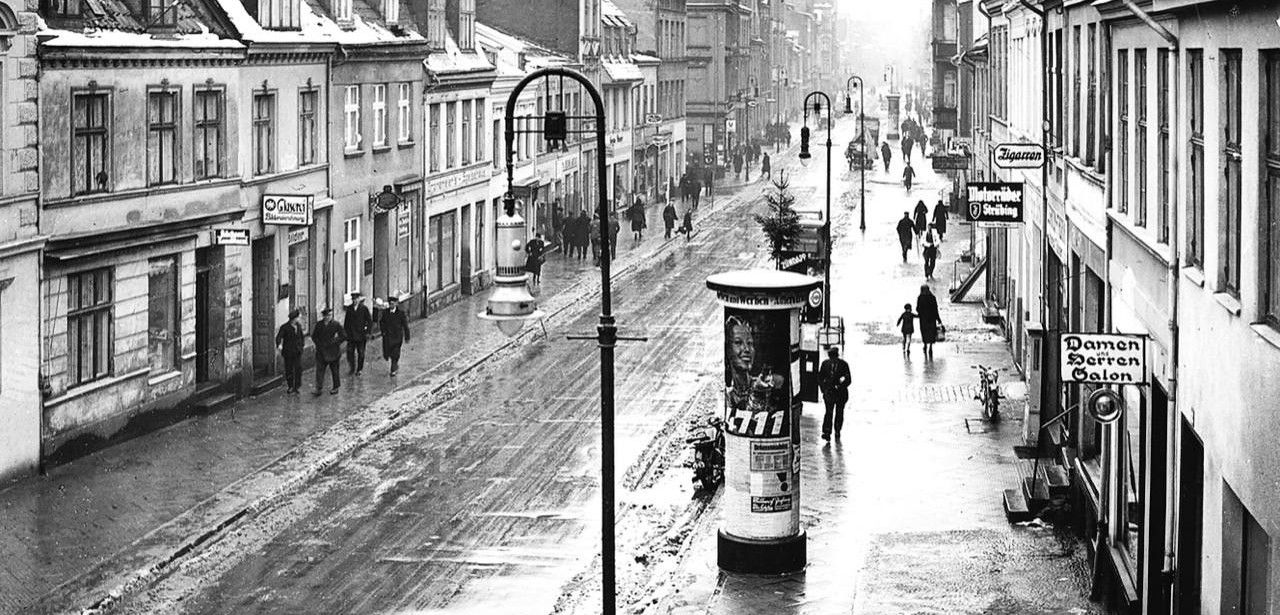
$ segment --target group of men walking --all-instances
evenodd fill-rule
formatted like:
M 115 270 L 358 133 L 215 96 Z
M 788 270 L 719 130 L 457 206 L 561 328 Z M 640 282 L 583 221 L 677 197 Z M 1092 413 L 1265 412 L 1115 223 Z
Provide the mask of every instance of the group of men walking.
M 922 200 L 918 202 L 913 212 L 904 212 L 903 218 L 898 221 L 896 229 L 902 253 L 903 264 L 907 262 L 907 255 L 914 243 L 919 245 L 922 253 L 925 277 L 932 280 L 940 246 L 947 228 L 947 210 L 940 199 L 931 214 Z
M 323 308 L 309 335 L 315 349 L 316 383 L 313 395 L 323 394 L 326 372 L 331 376 L 330 394 L 337 394 L 341 387 L 340 365 L 344 342 L 350 375 L 361 375 L 364 367 L 367 341 L 372 334 L 375 323 L 380 332 L 383 359 L 390 362 L 389 376 L 397 375 L 402 346 L 410 340 L 411 335 L 406 314 L 400 307 L 398 297 L 388 297 L 386 309 L 382 310 L 376 323 L 360 292 L 351 294 L 351 301 L 344 309 L 344 318 L 342 324 L 336 323 L 331 307 Z M 306 336 L 300 319 L 302 310 L 294 309 L 289 313 L 289 320 L 278 329 L 275 341 L 284 359 L 287 394 L 299 394 L 302 380 L 302 361 Z

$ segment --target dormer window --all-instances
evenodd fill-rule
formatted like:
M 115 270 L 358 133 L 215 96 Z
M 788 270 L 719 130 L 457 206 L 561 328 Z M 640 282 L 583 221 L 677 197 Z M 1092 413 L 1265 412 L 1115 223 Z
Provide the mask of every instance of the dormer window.
M 176 29 L 177 25 L 178 0 L 147 0 L 147 30 L 171 30 Z
M 385 23 L 392 24 L 399 22 L 400 0 L 383 0 L 384 5 L 383 12 Z
M 258 0 L 259 8 L 258 22 L 265 28 L 273 30 L 299 30 L 301 23 L 301 4 L 304 0 Z
M 430 48 L 439 50 L 445 48 L 445 42 L 447 38 L 447 28 L 453 24 L 446 18 L 446 0 L 427 0 L 428 10 L 428 27 L 427 38 Z
M 449 33 L 452 34 L 460 49 L 470 51 L 475 49 L 475 0 L 447 0 L 445 10 Z
M 352 0 L 334 0 L 334 10 L 336 19 L 340 22 L 348 23 L 353 21 L 353 15 Z
M 81 15 L 81 0 L 43 0 L 41 4 L 45 13 L 53 17 L 75 17 Z

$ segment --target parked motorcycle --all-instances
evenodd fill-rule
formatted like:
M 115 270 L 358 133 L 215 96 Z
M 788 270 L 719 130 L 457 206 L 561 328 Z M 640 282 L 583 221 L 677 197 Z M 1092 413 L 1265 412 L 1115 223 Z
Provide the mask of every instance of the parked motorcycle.
M 723 430 L 723 419 L 716 415 L 701 419 L 690 420 L 689 434 L 685 441 L 691 446 L 693 453 L 693 481 L 706 491 L 714 491 L 724 478 L 724 450 L 725 442 Z
M 983 365 L 975 365 L 974 367 L 979 370 L 979 380 L 978 393 L 974 398 L 982 403 L 983 413 L 983 418 L 987 420 L 996 421 L 1000 420 L 999 402 L 1003 395 L 999 390 L 998 381 L 999 368 L 990 368 Z

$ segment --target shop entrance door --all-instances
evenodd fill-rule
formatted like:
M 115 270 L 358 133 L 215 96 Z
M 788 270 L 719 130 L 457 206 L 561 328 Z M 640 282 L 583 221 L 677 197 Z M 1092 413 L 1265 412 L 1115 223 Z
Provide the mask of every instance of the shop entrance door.
M 264 237 L 254 241 L 252 245 L 252 272 L 253 278 L 252 305 L 253 374 L 255 379 L 269 376 L 275 373 L 274 318 L 274 308 L 276 300 L 276 294 L 274 270 L 274 237 Z
M 387 213 L 375 214 L 374 221 L 374 261 L 373 272 L 374 276 L 373 289 L 375 297 L 386 299 L 390 291 L 389 283 L 390 261 L 390 238 L 389 221 L 392 216 Z

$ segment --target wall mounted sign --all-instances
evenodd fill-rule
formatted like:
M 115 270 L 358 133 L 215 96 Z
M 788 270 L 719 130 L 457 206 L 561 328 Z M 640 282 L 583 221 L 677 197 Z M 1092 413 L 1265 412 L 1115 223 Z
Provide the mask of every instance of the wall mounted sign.
M 966 220 L 985 228 L 1002 227 L 1015 227 L 1023 223 L 1023 183 L 997 183 L 981 182 L 966 184 L 967 197 Z
M 262 196 L 261 207 L 262 224 L 306 226 L 311 224 L 314 205 L 313 197 L 309 195 L 274 195 L 268 194 Z
M 213 245 L 233 246 L 248 246 L 250 243 L 250 232 L 248 229 L 232 228 L 214 228 L 212 231 L 212 241 Z
M 1066 383 L 1105 384 L 1124 384 L 1141 385 L 1147 383 L 1146 358 L 1146 338 L 1142 336 L 1113 334 L 1062 333 L 1060 339 L 1061 379 Z
M 995 166 L 1006 169 L 1038 169 L 1045 163 L 1045 153 L 1042 145 L 1030 143 L 1004 143 L 996 146 L 993 155 Z

